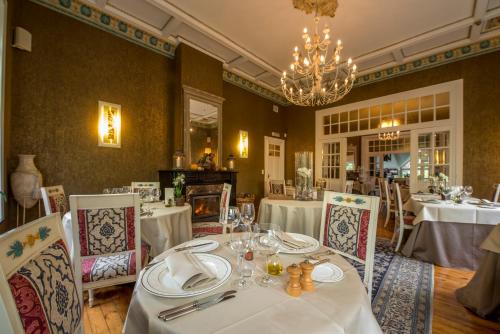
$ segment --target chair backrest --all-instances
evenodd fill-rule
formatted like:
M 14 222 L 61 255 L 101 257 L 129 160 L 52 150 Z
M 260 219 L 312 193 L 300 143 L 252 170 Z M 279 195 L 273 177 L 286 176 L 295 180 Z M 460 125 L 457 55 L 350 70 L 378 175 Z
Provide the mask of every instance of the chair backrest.
M 500 184 L 495 184 L 496 188 L 492 201 L 493 199 L 493 202 L 499 202 L 500 192 Z
M 352 180 L 347 180 L 345 184 L 345 193 L 349 193 L 350 194 L 352 193 L 354 181 Z
M 139 193 L 141 189 L 159 189 L 160 187 L 160 182 L 132 182 L 131 185 L 131 191 L 134 193 Z
M 132 250 L 135 250 L 136 255 L 136 259 L 141 259 L 140 208 L 139 194 L 107 194 L 105 195 L 74 195 L 70 196 L 70 200 L 73 235 L 73 247 L 83 260 L 86 257 L 100 255 L 109 255 Z M 76 272 L 81 275 L 81 261 L 77 261 L 75 265 Z M 140 273 L 141 261 L 136 261 L 136 273 Z
M 269 194 L 278 195 L 285 195 L 285 180 L 269 180 Z
M 399 221 L 400 224 L 404 224 L 403 207 L 403 202 L 400 187 L 398 183 L 394 183 L 395 197 L 395 221 L 396 225 Z
M 220 206 L 220 220 L 218 221 L 226 223 L 228 218 L 228 211 L 230 199 L 232 185 L 230 184 L 224 183 L 223 188 L 221 195 Z
M 63 185 L 56 185 L 58 186 L 42 187 L 40 189 L 46 214 L 47 216 L 58 211 L 62 217 L 69 209 L 68 202 L 64 192 Z
M 373 275 L 373 269 L 378 211 L 380 198 L 371 196 L 355 195 L 326 191 L 324 196 L 320 232 L 320 242 L 325 246 L 336 249 L 339 254 L 364 264 L 365 268 L 364 282 L 368 290 L 370 298 Z
M 82 332 L 83 306 L 81 281 L 73 270 L 64 238 L 64 233 L 59 214 L 53 214 L 39 219 L 8 232 L 0 236 L 0 305 L 0 314 L 0 319 L 9 321 L 0 323 L 0 330 L 2 334 L 31 332 L 35 330 L 39 332 L 57 333 L 61 332 L 68 333 Z
M 380 177 L 377 178 L 377 179 L 379 191 L 380 193 L 380 198 L 381 200 L 385 200 L 386 196 L 385 192 L 384 179 Z
M 389 205 L 391 201 L 391 193 L 388 181 L 386 180 L 388 179 L 384 179 L 382 183 L 382 184 L 384 191 L 384 198 L 387 202 Z

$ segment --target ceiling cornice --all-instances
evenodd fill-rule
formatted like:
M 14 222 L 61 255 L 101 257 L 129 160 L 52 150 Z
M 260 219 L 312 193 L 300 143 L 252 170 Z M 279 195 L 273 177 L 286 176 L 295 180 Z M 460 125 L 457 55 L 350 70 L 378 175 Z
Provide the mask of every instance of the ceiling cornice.
M 162 32 L 159 36 L 147 29 L 139 27 L 136 23 L 103 11 L 99 8 L 99 3 L 93 6 L 90 2 L 83 0 L 30 0 L 33 2 L 74 18 L 120 37 L 172 59 L 175 55 L 175 46 Z M 418 57 L 409 61 L 393 66 L 370 70 L 366 73 L 361 73 L 354 83 L 354 87 L 362 86 L 438 66 L 495 51 L 500 50 L 500 35 L 493 31 L 500 28 L 500 20 L 496 17 L 489 17 L 483 28 L 483 32 L 490 32 L 481 40 L 457 47 L 449 46 L 424 57 Z M 270 89 L 266 85 L 259 82 L 258 78 L 239 74 L 237 69 L 233 69 L 230 62 L 223 71 L 223 80 L 270 100 L 282 106 L 291 105 L 277 89 Z M 399 55 L 400 61 L 403 60 L 403 56 Z M 399 58 L 397 53 L 394 58 Z M 245 61 L 246 57 L 240 57 Z M 159 0 L 148 0 L 152 2 Z

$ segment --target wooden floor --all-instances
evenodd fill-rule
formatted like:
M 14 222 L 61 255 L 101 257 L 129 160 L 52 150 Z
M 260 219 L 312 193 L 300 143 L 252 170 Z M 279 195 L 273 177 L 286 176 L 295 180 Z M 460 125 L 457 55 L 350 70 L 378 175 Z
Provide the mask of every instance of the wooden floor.
M 433 321 L 432 325 L 434 334 L 455 334 L 476 333 L 487 334 L 500 333 L 500 324 L 482 319 L 467 310 L 456 301 L 454 293 L 456 289 L 465 285 L 471 279 L 473 272 L 435 266 L 435 276 L 433 314 Z M 134 285 L 133 284 L 99 290 L 95 292 L 96 306 L 89 308 L 85 303 L 84 314 L 84 325 L 86 334 L 121 333 Z M 385 230 L 381 219 L 377 231 L 378 237 L 392 238 L 392 225 Z

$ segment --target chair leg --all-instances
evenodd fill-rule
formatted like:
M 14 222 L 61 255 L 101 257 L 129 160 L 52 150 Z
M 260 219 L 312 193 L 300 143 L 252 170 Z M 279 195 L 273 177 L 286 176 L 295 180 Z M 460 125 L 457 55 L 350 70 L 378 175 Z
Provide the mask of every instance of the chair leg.
M 398 242 L 396 247 L 395 252 L 398 252 L 401 245 L 404 233 L 404 229 L 400 229 L 399 234 Z
M 90 309 L 92 306 L 93 308 L 94 300 L 94 290 L 90 289 L 89 291 L 88 289 L 88 294 L 89 298 L 88 300 Z
M 391 245 L 394 244 L 395 238 L 396 240 L 396 235 L 399 229 L 396 227 L 395 227 L 391 241 Z

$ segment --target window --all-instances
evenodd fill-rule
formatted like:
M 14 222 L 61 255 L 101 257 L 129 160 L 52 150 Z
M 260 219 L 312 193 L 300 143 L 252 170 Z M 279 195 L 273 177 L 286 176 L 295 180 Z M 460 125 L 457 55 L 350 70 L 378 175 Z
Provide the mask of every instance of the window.
M 373 129 L 379 129 L 382 122 L 392 122 L 401 126 L 429 122 L 450 119 L 450 91 L 440 91 L 439 93 L 433 94 L 427 94 L 419 97 L 402 100 L 397 100 L 392 103 L 385 103 L 368 105 L 347 111 L 335 112 L 323 116 L 322 123 L 323 135 L 330 135 L 354 132 Z
M 442 132 L 428 133 L 423 133 L 418 135 L 418 145 L 417 168 L 417 177 L 419 181 L 428 179 L 428 178 L 437 174 L 442 173 L 449 177 L 450 173 L 450 160 L 449 143 L 450 131 L 440 131 Z
M 324 143 L 322 149 L 322 178 L 329 179 L 336 179 L 340 178 L 340 143 Z
M 269 143 L 268 151 L 269 151 L 268 155 L 271 156 L 280 157 L 280 145 L 270 144 Z

